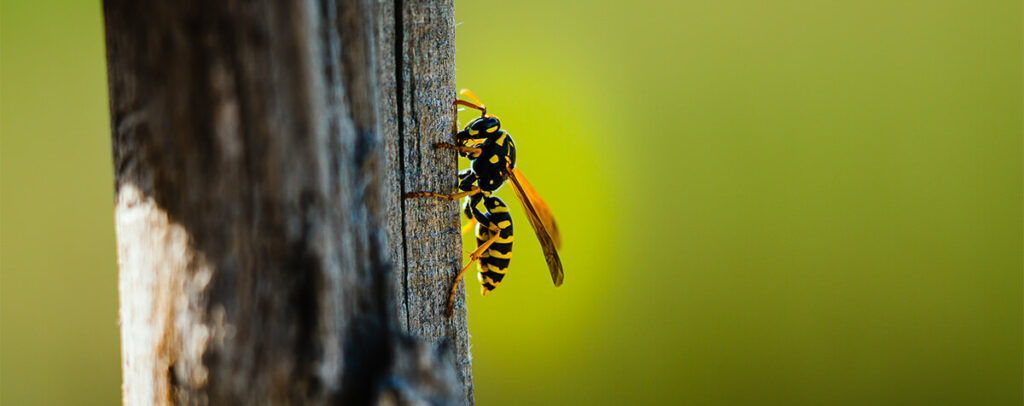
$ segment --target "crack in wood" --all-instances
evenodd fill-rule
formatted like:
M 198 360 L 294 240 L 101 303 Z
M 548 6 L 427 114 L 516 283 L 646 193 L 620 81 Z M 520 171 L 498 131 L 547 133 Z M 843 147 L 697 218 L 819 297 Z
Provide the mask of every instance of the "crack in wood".
M 454 159 L 435 159 L 430 144 L 447 137 L 454 86 L 452 1 L 318 0 L 308 2 L 160 0 L 143 4 L 128 0 L 104 0 L 117 202 L 116 212 L 120 276 L 124 395 L 125 404 L 221 404 L 225 403 L 472 404 L 472 386 L 464 305 L 454 319 L 444 318 L 445 290 L 459 263 L 458 213 L 451 204 L 403 204 L 398 198 L 405 188 L 446 186 L 454 181 Z

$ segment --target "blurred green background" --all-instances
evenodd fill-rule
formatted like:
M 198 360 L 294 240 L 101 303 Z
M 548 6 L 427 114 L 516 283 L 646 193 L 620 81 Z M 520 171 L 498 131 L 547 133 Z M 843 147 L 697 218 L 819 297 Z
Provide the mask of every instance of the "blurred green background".
M 556 212 L 564 237 L 565 285 L 552 289 L 536 240 L 518 237 L 511 271 L 499 289 L 482 299 L 472 288 L 469 307 L 477 402 L 482 405 L 545 404 L 968 404 L 1007 405 L 1024 403 L 1024 267 L 1022 263 L 1023 39 L 1021 1 L 609 1 L 577 2 L 456 0 L 458 85 L 474 89 L 517 140 L 520 167 Z M 97 1 L 1 1 L 0 10 L 0 404 L 117 404 L 120 378 L 112 182 L 101 10 Z M 525 218 L 516 210 L 517 229 L 528 234 Z

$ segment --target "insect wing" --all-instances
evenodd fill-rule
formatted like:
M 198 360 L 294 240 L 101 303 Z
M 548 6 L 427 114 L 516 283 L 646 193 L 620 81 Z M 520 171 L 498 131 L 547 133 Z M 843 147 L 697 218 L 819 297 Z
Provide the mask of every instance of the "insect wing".
M 561 236 L 553 215 L 549 207 L 517 168 L 512 169 L 514 177 L 522 187 L 522 192 L 531 203 L 536 211 L 536 213 L 546 228 L 557 249 L 562 249 Z M 521 200 L 523 196 L 517 195 Z
M 506 172 L 512 181 L 513 190 L 519 199 L 536 234 L 540 242 L 553 282 L 556 287 L 562 284 L 564 277 L 561 261 L 557 253 L 556 244 L 549 233 L 546 225 L 538 213 L 534 201 L 525 189 L 524 184 L 528 185 L 522 175 L 518 170 L 510 170 L 506 167 Z M 530 190 L 535 197 L 536 195 L 531 186 Z M 549 209 L 546 214 L 550 217 Z M 553 225 L 553 217 L 551 221 Z

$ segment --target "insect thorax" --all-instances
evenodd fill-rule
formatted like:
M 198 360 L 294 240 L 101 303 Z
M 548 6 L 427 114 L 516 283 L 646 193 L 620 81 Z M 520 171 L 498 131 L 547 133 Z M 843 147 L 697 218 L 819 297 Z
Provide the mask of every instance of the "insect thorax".
M 471 161 L 471 166 L 474 172 L 478 177 L 478 186 L 485 191 L 494 191 L 500 188 L 506 179 L 505 167 L 514 168 L 516 153 L 514 142 L 509 134 L 503 130 L 499 130 L 499 135 L 490 138 L 476 146 L 482 150 L 480 155 Z

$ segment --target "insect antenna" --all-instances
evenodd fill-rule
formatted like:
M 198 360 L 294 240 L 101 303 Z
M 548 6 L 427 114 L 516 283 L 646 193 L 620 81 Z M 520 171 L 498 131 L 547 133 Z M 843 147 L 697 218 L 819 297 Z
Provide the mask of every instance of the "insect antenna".
M 477 97 L 468 89 L 462 89 L 461 91 L 460 89 L 460 94 L 468 98 L 474 102 L 478 105 L 482 107 L 484 106 L 484 103 Z
M 482 115 L 483 116 L 487 115 L 486 110 L 485 106 L 480 106 L 467 101 L 461 100 L 457 100 L 453 103 L 456 105 L 459 105 L 468 107 L 481 111 Z

